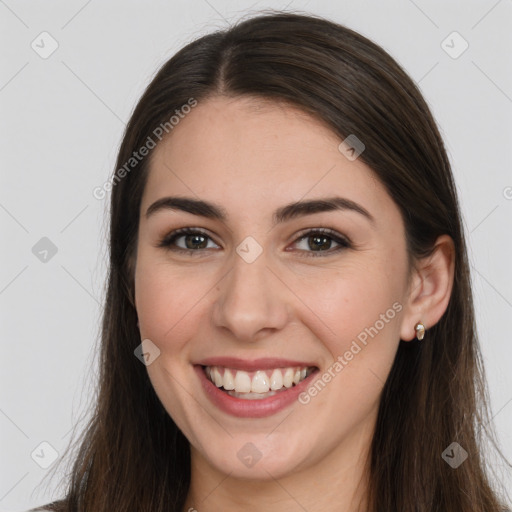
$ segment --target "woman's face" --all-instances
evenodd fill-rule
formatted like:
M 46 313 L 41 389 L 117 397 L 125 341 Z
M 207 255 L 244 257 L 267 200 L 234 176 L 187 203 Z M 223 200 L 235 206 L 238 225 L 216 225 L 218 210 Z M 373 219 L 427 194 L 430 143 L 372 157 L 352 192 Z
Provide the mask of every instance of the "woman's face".
M 320 122 L 295 109 L 245 98 L 213 98 L 198 104 L 155 150 L 141 205 L 135 278 L 135 297 L 142 341 L 153 356 L 146 369 L 161 403 L 191 443 L 193 463 L 234 476 L 256 479 L 278 478 L 351 453 L 359 453 L 371 440 L 380 394 L 391 367 L 400 338 L 414 332 L 412 325 L 405 325 L 405 304 L 408 294 L 408 270 L 404 226 L 398 209 L 369 166 L 338 148 L 342 140 Z M 288 205 L 341 198 L 336 209 L 321 203 L 305 209 Z M 189 208 L 172 201 L 155 203 L 169 197 L 189 198 Z M 189 228 L 193 234 L 182 233 L 170 238 L 175 230 Z M 272 396 L 255 393 L 276 387 Z M 208 380 L 209 372 L 217 385 Z

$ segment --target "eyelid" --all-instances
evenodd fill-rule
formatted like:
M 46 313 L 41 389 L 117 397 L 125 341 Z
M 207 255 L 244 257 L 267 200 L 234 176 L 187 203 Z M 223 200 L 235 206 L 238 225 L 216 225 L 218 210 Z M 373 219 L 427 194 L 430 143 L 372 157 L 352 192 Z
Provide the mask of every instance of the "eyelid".
M 324 228 L 312 228 L 306 228 L 300 231 L 294 235 L 294 241 L 298 241 L 302 239 L 311 233 L 315 234 L 318 233 L 326 235 L 334 239 L 338 239 L 342 242 L 352 246 L 352 242 L 349 237 L 335 230 L 335 229 L 323 227 Z
M 157 244 L 156 247 L 161 248 L 172 250 L 179 252 L 196 253 L 202 252 L 205 250 L 200 250 L 186 249 L 176 246 L 171 249 L 171 242 L 174 243 L 176 239 L 177 239 L 183 236 L 194 234 L 201 234 L 210 239 L 218 245 L 208 231 L 203 228 L 193 227 L 186 227 L 174 230 L 167 234 L 162 237 Z
M 310 236 L 318 234 L 325 235 L 340 246 L 326 251 L 297 251 L 304 257 L 328 256 L 336 253 L 341 250 L 354 247 L 349 237 L 338 232 L 331 228 L 309 228 L 304 228 L 304 229 L 293 235 L 293 239 L 292 243 L 297 243 Z M 186 235 L 201 234 L 213 241 L 217 245 L 219 245 L 205 228 L 194 227 L 186 227 L 173 230 L 158 241 L 156 248 L 162 248 L 176 252 L 197 255 L 203 254 L 207 251 L 204 249 L 187 249 L 173 245 L 176 239 Z
M 309 236 L 313 236 L 318 234 L 325 235 L 339 246 L 325 251 L 305 251 L 299 250 L 298 253 L 299 257 L 326 257 L 337 254 L 341 251 L 353 247 L 351 240 L 345 235 L 343 235 L 335 230 L 330 228 L 308 228 L 293 236 L 295 237 L 293 243 L 297 243 L 303 240 Z

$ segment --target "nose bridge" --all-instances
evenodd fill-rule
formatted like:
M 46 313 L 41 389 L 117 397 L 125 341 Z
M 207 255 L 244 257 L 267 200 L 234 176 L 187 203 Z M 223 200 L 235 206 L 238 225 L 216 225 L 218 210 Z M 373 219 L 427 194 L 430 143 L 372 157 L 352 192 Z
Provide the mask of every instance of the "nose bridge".
M 246 245 L 242 242 L 233 256 L 231 270 L 219 284 L 219 295 L 216 301 L 213 316 L 216 326 L 227 328 L 238 341 L 256 341 L 261 331 L 280 329 L 286 324 L 288 313 L 288 305 L 279 281 L 274 274 L 268 267 L 271 262 L 262 248 L 258 251 L 255 245 L 249 240 Z

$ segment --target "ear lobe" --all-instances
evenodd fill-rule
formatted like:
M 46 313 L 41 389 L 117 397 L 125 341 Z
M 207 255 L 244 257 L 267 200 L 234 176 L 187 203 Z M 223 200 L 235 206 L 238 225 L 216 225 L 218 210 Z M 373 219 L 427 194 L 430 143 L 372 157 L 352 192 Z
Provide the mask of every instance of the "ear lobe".
M 447 235 L 441 235 L 436 241 L 432 254 L 418 261 L 409 289 L 409 295 L 406 312 L 403 318 L 401 330 L 401 340 L 410 341 L 416 338 L 417 334 L 415 328 L 418 322 L 425 326 L 425 339 L 428 339 L 428 329 L 435 325 L 441 318 L 448 306 L 453 287 L 455 256 L 455 250 L 452 238 Z

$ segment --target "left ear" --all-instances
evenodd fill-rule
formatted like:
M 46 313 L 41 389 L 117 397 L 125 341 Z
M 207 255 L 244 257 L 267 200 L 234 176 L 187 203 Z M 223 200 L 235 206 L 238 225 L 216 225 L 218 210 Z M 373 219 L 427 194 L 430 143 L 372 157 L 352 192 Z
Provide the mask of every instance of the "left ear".
M 438 322 L 446 310 L 449 302 L 453 286 L 455 250 L 452 238 L 447 235 L 441 235 L 436 241 L 432 255 L 417 261 L 410 281 L 409 294 L 402 321 L 400 336 L 403 341 L 410 341 L 416 338 L 415 326 L 419 321 L 425 326 L 427 337 L 428 330 Z

